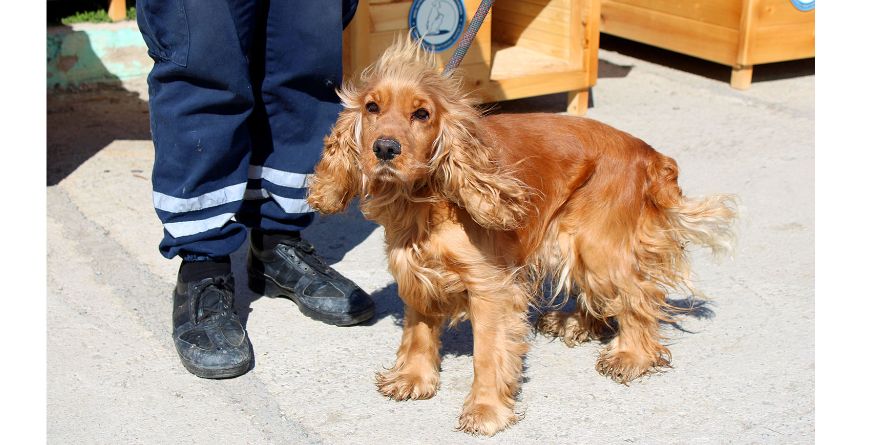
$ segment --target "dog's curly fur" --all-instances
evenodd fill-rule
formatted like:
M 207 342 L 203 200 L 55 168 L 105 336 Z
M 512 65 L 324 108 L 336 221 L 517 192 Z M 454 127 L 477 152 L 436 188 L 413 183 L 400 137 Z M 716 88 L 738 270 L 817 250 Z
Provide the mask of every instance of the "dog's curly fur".
M 432 398 L 439 382 L 440 327 L 447 321 L 470 319 L 474 335 L 474 381 L 460 417 L 459 428 L 470 433 L 493 434 L 518 420 L 513 410 L 530 329 L 526 314 L 545 278 L 556 284 L 555 290 L 578 299 L 574 313 L 552 312 L 538 320 L 541 332 L 562 337 L 568 346 L 612 332 L 612 337 L 598 358 L 596 369 L 622 384 L 670 363 L 670 351 L 660 343 L 659 322 L 669 320 L 666 291 L 677 288 L 692 290 L 686 247 L 689 242 L 710 247 L 716 253 L 730 251 L 733 239 L 731 225 L 736 215 L 734 196 L 718 195 L 700 199 L 685 198 L 677 184 L 677 164 L 637 138 L 591 119 L 544 114 L 482 116 L 456 79 L 439 74 L 434 59 L 415 44 L 401 39 L 354 83 L 339 91 L 345 108 L 327 139 L 307 201 L 322 213 L 340 212 L 358 194 L 364 214 L 384 226 L 389 265 L 406 308 L 402 340 L 394 367 L 377 375 L 378 391 L 397 400 Z M 378 160 L 372 146 L 380 138 L 399 141 L 402 152 L 389 161 Z

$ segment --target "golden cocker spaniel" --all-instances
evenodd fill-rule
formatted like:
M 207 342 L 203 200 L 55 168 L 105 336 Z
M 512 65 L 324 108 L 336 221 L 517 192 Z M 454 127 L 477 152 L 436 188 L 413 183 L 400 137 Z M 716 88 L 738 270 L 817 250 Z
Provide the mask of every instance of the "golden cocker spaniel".
M 474 380 L 459 420 L 459 430 L 491 435 L 516 422 L 514 407 L 530 330 L 527 314 L 546 278 L 555 285 L 554 294 L 564 293 L 577 299 L 575 312 L 549 312 L 538 321 L 541 332 L 561 337 L 570 346 L 613 329 L 614 335 L 599 355 L 596 366 L 598 372 L 624 383 L 670 363 L 670 352 L 660 341 L 659 322 L 670 320 L 666 292 L 676 288 L 692 290 L 686 247 L 689 242 L 710 247 L 716 253 L 732 249 L 731 226 L 736 215 L 734 197 L 725 194 L 696 199 L 684 197 L 678 183 L 676 162 L 635 137 L 591 119 L 550 114 L 482 115 L 454 77 L 440 75 L 434 60 L 416 44 L 400 40 L 360 77 L 357 85 L 347 84 L 339 93 L 345 107 L 329 135 L 309 193 L 309 203 L 323 214 L 342 211 L 353 197 L 359 196 L 364 214 L 384 227 L 389 266 L 406 307 L 402 339 L 393 368 L 377 375 L 378 391 L 397 400 L 431 398 L 438 389 L 441 327 L 446 323 L 470 319 L 474 338 Z

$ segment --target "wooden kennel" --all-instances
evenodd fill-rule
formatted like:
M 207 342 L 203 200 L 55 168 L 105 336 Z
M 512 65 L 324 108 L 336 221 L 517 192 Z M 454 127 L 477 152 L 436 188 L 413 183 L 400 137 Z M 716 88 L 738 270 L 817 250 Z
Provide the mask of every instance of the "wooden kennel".
M 597 76 L 597 58 L 599 35 L 600 0 L 497 0 L 489 13 L 472 46 L 459 67 L 464 78 L 466 87 L 474 89 L 483 102 L 489 102 L 564 92 L 568 93 L 567 112 L 583 116 L 588 108 L 589 88 L 596 84 Z M 344 43 L 344 70 L 346 78 L 357 75 L 370 64 L 393 42 L 397 35 L 409 33 L 408 15 L 413 2 L 409 0 L 362 0 L 359 5 L 355 17 L 345 32 Z M 466 14 L 465 29 L 481 0 L 463 0 Z M 455 46 L 437 54 L 438 63 L 442 69 L 454 50 Z
M 753 66 L 757 64 L 815 57 L 814 32 L 815 13 L 813 2 L 792 0 L 601 0 L 601 32 L 686 54 L 732 67 L 731 85 L 735 88 L 746 89 L 750 87 Z M 814 9 L 803 11 L 804 5 L 811 5 Z

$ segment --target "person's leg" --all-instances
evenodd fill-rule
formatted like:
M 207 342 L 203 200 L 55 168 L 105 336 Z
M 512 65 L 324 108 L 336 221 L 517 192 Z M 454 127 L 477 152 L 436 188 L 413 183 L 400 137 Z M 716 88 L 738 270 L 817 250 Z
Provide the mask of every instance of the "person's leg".
M 250 285 L 255 291 L 273 296 L 281 295 L 293 299 L 307 316 L 337 325 L 355 324 L 370 318 L 374 312 L 374 303 L 361 289 L 326 265 L 321 257 L 297 234 L 312 222 L 314 214 L 306 201 L 307 179 L 321 155 L 324 135 L 328 134 L 341 109 L 340 101 L 335 92 L 342 79 L 342 46 L 343 2 L 269 1 L 257 27 L 264 38 L 256 38 L 253 50 L 253 79 L 261 93 L 256 98 L 256 109 L 250 122 L 255 145 L 249 171 L 250 189 L 261 189 L 261 194 L 251 193 L 238 218 L 253 229 L 249 260 Z M 351 5 L 345 5 L 344 16 L 351 14 Z
M 256 89 L 256 108 L 250 121 L 250 128 L 255 144 L 250 165 L 250 187 L 264 190 L 262 199 L 250 199 L 239 217 L 250 226 L 272 231 L 294 232 L 306 228 L 313 219 L 313 212 L 305 201 L 307 179 L 320 157 L 323 138 L 329 131 L 342 107 L 334 89 L 340 85 L 342 75 L 341 54 L 342 21 L 340 5 L 336 2 L 291 1 L 268 1 L 260 17 L 253 52 L 252 78 Z
M 251 144 L 247 121 L 254 107 L 254 96 L 249 77 L 247 53 L 255 17 L 254 8 L 249 3 L 219 0 L 138 0 L 138 23 L 155 64 L 148 78 L 151 128 L 155 147 L 155 160 L 153 172 L 153 203 L 165 231 L 159 248 L 166 258 L 183 257 L 174 296 L 173 332 L 176 348 L 186 368 L 198 376 L 212 378 L 232 377 L 246 372 L 252 360 L 252 351 L 244 329 L 233 309 L 233 285 L 228 256 L 242 244 L 246 236 L 245 226 L 231 220 L 241 207 L 246 190 Z
M 154 206 L 163 224 L 165 234 L 159 249 L 165 257 L 223 257 L 236 250 L 246 238 L 244 225 L 230 221 L 240 208 L 246 188 L 251 144 L 247 120 L 254 107 L 254 97 L 250 82 L 245 49 L 249 39 L 248 33 L 234 25 L 240 21 L 245 30 L 255 21 L 246 8 L 236 8 L 222 0 L 139 1 L 138 22 L 155 63 L 148 77 L 151 126 L 156 156 L 153 170 Z

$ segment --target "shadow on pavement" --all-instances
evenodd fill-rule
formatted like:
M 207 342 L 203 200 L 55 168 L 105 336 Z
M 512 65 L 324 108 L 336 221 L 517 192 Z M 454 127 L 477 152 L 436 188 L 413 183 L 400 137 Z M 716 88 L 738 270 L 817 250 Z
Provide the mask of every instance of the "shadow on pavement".
M 317 215 L 311 226 L 303 232 L 304 238 L 314 245 L 324 258 L 332 265 L 337 263 L 352 249 L 361 243 L 374 231 L 379 227 L 376 223 L 368 220 L 363 216 L 357 200 L 353 200 L 346 210 L 342 213 L 330 215 Z
M 56 185 L 89 159 L 115 140 L 151 140 L 147 104 L 138 98 L 138 94 L 113 85 L 97 85 L 83 88 L 75 93 L 52 91 L 47 91 L 47 186 Z M 150 172 L 132 171 L 146 179 L 149 178 Z
M 682 299 L 667 299 L 667 303 L 672 307 L 667 310 L 668 315 L 674 316 L 674 321 L 661 323 L 685 333 L 695 333 L 695 332 L 687 330 L 679 323 L 680 317 L 688 316 L 697 319 L 701 319 L 708 320 L 714 318 L 716 314 L 711 307 L 715 304 L 706 300 L 695 299 L 690 297 Z

